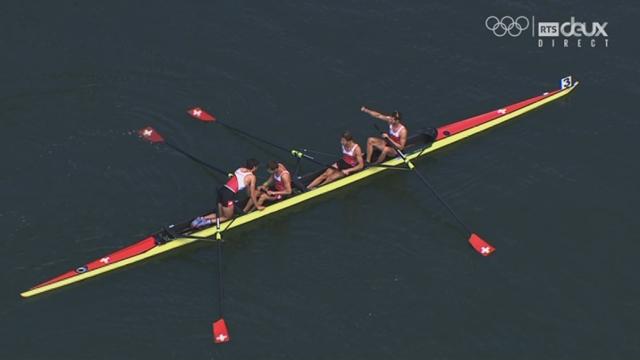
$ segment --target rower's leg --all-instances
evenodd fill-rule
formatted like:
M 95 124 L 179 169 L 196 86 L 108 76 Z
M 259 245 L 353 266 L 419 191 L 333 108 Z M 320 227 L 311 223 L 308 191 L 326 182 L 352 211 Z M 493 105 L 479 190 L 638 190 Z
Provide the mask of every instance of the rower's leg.
M 228 207 L 219 206 L 220 211 L 221 213 L 220 222 L 223 222 L 232 218 L 233 216 L 234 211 L 234 207 L 233 205 Z
M 366 162 L 368 163 L 372 162 L 371 161 L 374 145 L 374 143 L 376 139 L 374 137 L 370 137 L 367 139 Z
M 395 150 L 392 148 L 388 146 L 385 146 L 382 150 L 381 148 L 381 152 L 377 160 L 376 159 L 376 164 L 380 164 L 381 163 L 386 159 L 387 155 L 391 156 L 392 158 L 395 153 Z
M 324 182 L 325 180 L 330 174 L 332 170 L 333 169 L 327 169 L 326 171 L 311 182 L 307 187 L 307 189 L 312 189 L 316 187 L 320 184 Z
M 259 198 L 258 201 L 258 205 L 261 206 L 262 206 L 265 201 L 270 200 L 273 198 L 266 193 L 262 193 Z
M 378 164 L 382 163 L 386 157 L 386 147 L 387 149 L 386 145 L 384 148 L 380 149 L 380 153 L 375 163 Z
M 254 210 L 255 208 L 255 206 L 251 200 L 252 199 L 249 199 L 243 210 L 244 213 L 247 213 Z
M 383 140 L 379 138 L 374 137 L 370 137 L 367 141 L 367 157 L 366 159 L 367 163 L 371 163 L 372 158 L 374 149 L 381 151 L 382 151 L 385 145 Z
M 209 214 L 203 217 L 206 219 L 208 219 L 214 221 L 216 220 L 217 215 L 216 213 L 213 213 Z
M 345 176 L 341 171 L 333 171 L 333 173 L 326 178 L 322 184 L 323 185 L 327 184 Z

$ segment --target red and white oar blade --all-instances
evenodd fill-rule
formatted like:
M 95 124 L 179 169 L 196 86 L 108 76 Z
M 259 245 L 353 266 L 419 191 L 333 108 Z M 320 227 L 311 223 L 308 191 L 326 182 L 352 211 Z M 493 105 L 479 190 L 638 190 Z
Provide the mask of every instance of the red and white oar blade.
M 151 142 L 152 143 L 157 143 L 164 142 L 164 138 L 154 129 L 152 127 L 148 126 L 148 127 L 142 129 L 138 131 L 139 135 L 146 140 Z
M 472 233 L 469 239 L 469 242 L 474 249 L 479 253 L 484 256 L 488 256 L 492 254 L 496 249 L 491 245 L 476 234 Z
M 199 120 L 206 122 L 212 122 L 216 120 L 216 118 L 201 108 L 200 107 L 196 107 L 188 110 L 187 113 L 193 117 Z
M 230 341 L 230 339 L 228 329 L 226 323 L 224 319 L 220 318 L 213 323 L 213 334 L 214 342 L 217 344 L 224 343 Z

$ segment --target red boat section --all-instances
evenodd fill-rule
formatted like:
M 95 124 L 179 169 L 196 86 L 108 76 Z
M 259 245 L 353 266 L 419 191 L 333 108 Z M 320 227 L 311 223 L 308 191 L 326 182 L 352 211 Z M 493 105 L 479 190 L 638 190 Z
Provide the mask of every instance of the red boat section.
M 145 252 L 157 246 L 155 237 L 151 236 L 132 245 L 122 249 L 82 266 L 77 268 L 36 286 L 34 288 L 40 287 L 82 274 L 129 258 Z
M 438 134 L 436 141 L 441 139 L 483 124 L 515 111 L 553 95 L 561 90 L 557 90 L 555 91 L 549 92 L 499 109 L 486 113 L 445 125 L 438 128 Z

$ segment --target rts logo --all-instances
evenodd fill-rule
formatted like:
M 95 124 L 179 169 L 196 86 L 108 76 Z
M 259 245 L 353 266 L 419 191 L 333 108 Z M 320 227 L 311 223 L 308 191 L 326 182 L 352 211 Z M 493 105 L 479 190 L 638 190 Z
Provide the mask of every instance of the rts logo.
M 576 22 L 575 17 L 571 17 L 570 21 L 561 24 L 558 22 L 538 22 L 538 37 L 558 37 L 561 35 L 565 37 L 596 37 L 600 36 L 609 37 L 605 29 L 609 22 L 600 23 L 598 22 L 593 22 L 589 25 L 585 22 Z

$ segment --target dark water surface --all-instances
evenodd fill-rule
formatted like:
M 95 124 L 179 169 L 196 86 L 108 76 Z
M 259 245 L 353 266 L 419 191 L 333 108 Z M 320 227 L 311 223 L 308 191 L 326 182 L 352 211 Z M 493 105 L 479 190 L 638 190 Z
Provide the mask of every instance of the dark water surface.
M 0 12 L 0 109 L 2 162 L 0 224 L 6 232 L 0 243 L 2 274 L 0 358 L 5 359 L 553 359 L 627 359 L 639 357 L 638 220 L 637 104 L 640 93 L 637 20 L 640 16 L 638 2 L 566 2 L 336 1 L 171 1 L 161 2 L 6 1 Z M 256 131 L 282 144 L 334 153 L 339 132 L 351 128 L 360 142 L 373 133 L 370 120 L 358 111 L 361 105 L 404 112 L 409 128 L 437 125 L 493 109 L 551 89 L 568 73 L 582 82 L 571 95 L 512 122 L 452 146 L 416 163 L 456 211 L 499 249 L 493 257 L 483 259 L 471 250 L 453 219 L 416 178 L 405 172 L 387 173 L 227 234 L 225 249 L 226 318 L 231 327 L 232 343 L 213 346 L 209 327 L 218 314 L 215 246 L 197 245 L 74 286 L 23 301 L 17 294 L 35 283 L 131 243 L 167 224 L 191 217 L 211 207 L 218 178 L 165 147 L 150 146 L 134 136 L 134 130 L 151 124 L 178 145 L 227 169 L 254 155 L 264 161 L 285 155 L 216 126 L 197 123 L 183 112 L 198 103 L 235 126 Z M 609 48 L 538 48 L 531 38 L 496 38 L 483 27 L 487 15 L 522 15 L 563 20 L 575 16 L 586 21 L 608 21 Z

